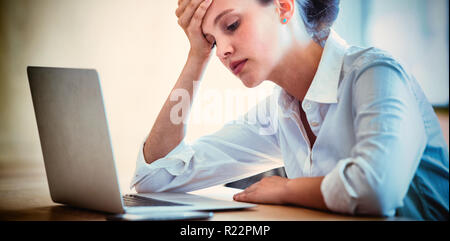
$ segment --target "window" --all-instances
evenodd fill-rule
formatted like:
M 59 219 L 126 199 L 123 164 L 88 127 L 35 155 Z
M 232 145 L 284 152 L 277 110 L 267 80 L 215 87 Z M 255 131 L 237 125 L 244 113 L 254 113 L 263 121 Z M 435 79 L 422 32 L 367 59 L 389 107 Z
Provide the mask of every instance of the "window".
M 351 44 L 365 47 L 374 46 L 389 52 L 404 65 L 407 71 L 414 75 L 430 101 L 435 106 L 448 106 L 449 100 L 448 90 L 449 86 L 449 39 L 448 0 L 341 0 L 339 16 L 334 26 L 337 32 Z

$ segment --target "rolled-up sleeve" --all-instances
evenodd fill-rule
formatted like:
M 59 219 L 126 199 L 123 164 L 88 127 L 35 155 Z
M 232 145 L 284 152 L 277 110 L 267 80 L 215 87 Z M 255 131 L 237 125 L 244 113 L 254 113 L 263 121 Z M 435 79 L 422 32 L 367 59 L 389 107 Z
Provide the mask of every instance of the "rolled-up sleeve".
M 259 133 L 263 125 L 258 121 L 252 123 L 245 120 L 248 113 L 238 120 L 227 123 L 215 133 L 201 137 L 191 144 L 182 141 L 179 145 L 164 157 L 150 164 L 145 163 L 143 152 L 143 143 L 140 148 L 137 160 L 135 174 L 131 183 L 131 188 L 135 188 L 137 192 L 160 192 L 164 191 L 179 192 L 186 192 L 234 181 L 283 165 L 275 131 L 272 135 Z
M 139 183 L 145 183 L 145 190 L 151 190 L 156 191 L 161 189 L 166 184 L 171 182 L 175 175 L 183 172 L 183 170 L 189 165 L 184 165 L 189 162 L 194 154 L 194 150 L 184 142 L 184 140 L 169 153 L 165 157 L 158 160 L 151 164 L 147 164 L 144 157 L 143 151 L 145 140 L 148 138 L 145 138 L 140 147 L 136 163 L 135 175 L 133 177 L 130 188 L 136 187 L 137 192 L 143 189 L 143 185 L 136 185 Z
M 394 64 L 382 63 L 375 63 L 359 72 L 353 84 L 353 103 L 356 144 L 352 149 L 350 157 L 339 161 L 336 167 L 326 175 L 321 185 L 321 190 L 327 207 L 332 211 L 350 214 L 363 214 L 389 216 L 394 215 L 397 208 L 403 205 L 403 200 L 408 190 L 411 181 L 416 171 L 426 144 L 426 136 L 424 124 L 418 104 L 402 69 Z

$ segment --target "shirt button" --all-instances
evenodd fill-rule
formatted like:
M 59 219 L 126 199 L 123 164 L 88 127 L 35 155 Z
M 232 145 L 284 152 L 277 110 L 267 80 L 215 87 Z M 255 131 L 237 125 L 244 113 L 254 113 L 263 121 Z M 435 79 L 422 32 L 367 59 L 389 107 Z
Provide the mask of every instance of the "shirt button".
M 315 127 L 319 126 L 319 123 L 317 122 L 313 122 L 312 121 L 311 126 Z

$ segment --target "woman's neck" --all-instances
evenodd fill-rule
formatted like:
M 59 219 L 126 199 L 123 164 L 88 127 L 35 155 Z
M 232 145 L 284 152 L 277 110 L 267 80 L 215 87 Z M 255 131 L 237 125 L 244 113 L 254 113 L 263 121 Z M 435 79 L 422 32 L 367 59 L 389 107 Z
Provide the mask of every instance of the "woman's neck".
M 278 66 L 271 74 L 270 79 L 272 81 L 284 89 L 289 94 L 301 101 L 303 100 L 310 86 L 318 68 L 323 51 L 322 47 L 313 41 L 311 41 L 306 45 L 298 45 L 294 44 L 284 57 L 282 62 Z

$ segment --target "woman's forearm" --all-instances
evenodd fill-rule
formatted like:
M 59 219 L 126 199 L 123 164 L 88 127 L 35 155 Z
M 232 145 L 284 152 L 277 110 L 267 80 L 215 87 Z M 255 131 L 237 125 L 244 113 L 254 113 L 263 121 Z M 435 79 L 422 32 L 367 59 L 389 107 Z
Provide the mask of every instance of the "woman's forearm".
M 186 124 L 195 94 L 194 83 L 201 80 L 204 71 L 208 62 L 210 56 L 203 56 L 195 55 L 190 53 L 182 72 L 171 92 L 164 104 L 156 120 L 144 145 L 144 157 L 147 163 L 149 164 L 165 156 L 180 143 L 185 136 L 186 130 Z
M 324 210 L 328 210 L 324 201 L 321 191 L 320 187 L 324 177 L 302 177 L 304 178 L 289 179 L 286 185 L 286 190 L 284 200 L 287 204 L 291 204 L 296 205 L 313 208 Z

